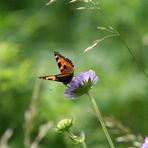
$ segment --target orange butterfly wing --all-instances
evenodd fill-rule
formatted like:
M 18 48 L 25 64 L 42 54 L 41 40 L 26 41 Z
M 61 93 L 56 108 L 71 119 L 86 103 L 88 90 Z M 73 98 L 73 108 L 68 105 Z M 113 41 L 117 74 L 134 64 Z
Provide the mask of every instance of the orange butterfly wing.
M 61 74 L 54 75 L 44 76 L 39 77 L 40 79 L 51 80 L 55 81 L 62 82 L 66 85 L 70 82 L 73 76 L 74 70 L 74 66 L 72 62 L 67 58 L 66 58 L 63 56 L 58 52 L 54 52 L 57 64 L 61 72 Z
M 74 66 L 72 62 L 71 61 L 71 60 L 67 59 L 69 58 L 66 58 L 59 53 L 58 52 L 54 52 L 56 58 L 57 64 L 61 72 L 62 73 L 66 74 L 67 73 L 73 73 L 74 71 Z

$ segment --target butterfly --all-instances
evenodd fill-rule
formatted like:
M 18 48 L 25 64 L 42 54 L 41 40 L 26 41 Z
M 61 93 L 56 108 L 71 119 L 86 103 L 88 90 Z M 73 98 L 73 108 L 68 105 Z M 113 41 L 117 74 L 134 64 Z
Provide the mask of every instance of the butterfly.
M 65 85 L 67 85 L 72 80 L 74 72 L 74 66 L 72 62 L 67 58 L 66 58 L 63 56 L 58 52 L 54 51 L 55 58 L 59 69 L 60 69 L 61 73 L 56 75 L 41 76 L 37 78 L 48 80 L 51 80 L 61 82 Z

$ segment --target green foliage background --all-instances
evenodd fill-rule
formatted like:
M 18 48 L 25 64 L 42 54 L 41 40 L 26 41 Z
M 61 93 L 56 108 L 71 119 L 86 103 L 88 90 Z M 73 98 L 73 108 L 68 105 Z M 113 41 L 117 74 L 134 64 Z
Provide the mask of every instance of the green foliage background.
M 10 147 L 18 148 L 23 147 L 24 131 L 23 127 L 24 121 L 24 114 L 29 108 L 35 83 L 37 76 L 49 74 L 57 74 L 59 71 L 56 65 L 53 53 L 54 50 L 58 51 L 63 55 L 71 59 L 75 66 L 75 75 L 83 71 L 90 69 L 95 70 L 100 79 L 99 83 L 92 89 L 91 93 L 94 97 L 104 116 L 113 116 L 120 121 L 132 131 L 135 135 L 139 134 L 143 137 L 148 135 L 148 118 L 147 114 L 148 102 L 148 79 L 139 68 L 127 49 L 118 37 L 109 38 L 101 42 L 93 49 L 84 53 L 84 49 L 92 45 L 94 41 L 110 34 L 96 28 L 100 26 L 106 27 L 111 26 L 119 31 L 123 39 L 132 51 L 139 63 L 141 63 L 144 70 L 148 73 L 148 11 L 148 4 L 147 0 L 140 0 L 130 1 L 126 0 L 98 1 L 99 10 L 77 10 L 76 8 L 83 6 L 90 7 L 88 3 L 81 2 L 71 3 L 63 0 L 57 1 L 48 6 L 45 5 L 48 1 L 27 0 L 19 1 L 1 0 L 0 9 L 0 135 L 2 136 L 6 129 L 11 128 L 15 131 L 9 142 Z M 36 136 L 39 125 L 44 123 L 50 120 L 54 122 L 54 127 L 60 119 L 67 118 L 74 118 L 75 120 L 73 131 L 77 133 L 84 129 L 86 136 L 86 142 L 89 147 L 94 148 L 101 147 L 107 148 L 108 144 L 96 119 L 91 108 L 91 104 L 87 97 L 83 96 L 77 100 L 72 100 L 64 98 L 64 94 L 65 86 L 60 83 L 49 81 L 41 81 L 41 87 L 37 102 L 37 115 L 33 123 L 31 134 L 32 140 Z M 40 143 L 40 147 L 46 148 L 61 147 L 65 148 L 70 147 L 82 147 L 72 143 L 65 134 L 60 134 L 51 129 L 46 136 Z M 125 147 L 124 144 L 115 142 L 116 135 L 110 132 L 117 147 Z

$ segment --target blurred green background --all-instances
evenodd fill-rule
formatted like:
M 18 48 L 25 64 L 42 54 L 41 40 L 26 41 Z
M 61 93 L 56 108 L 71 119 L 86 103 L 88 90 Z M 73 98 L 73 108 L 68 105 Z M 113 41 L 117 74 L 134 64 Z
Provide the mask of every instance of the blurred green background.
M 94 5 L 80 1 L 73 3 L 68 3 L 70 1 L 58 0 L 47 6 L 47 0 L 16 0 L 12 1 L 8 0 L 1 0 L 0 9 L 0 135 L 1 137 L 8 128 L 13 128 L 13 134 L 8 143 L 13 148 L 17 148 L 24 147 L 24 125 L 25 123 L 24 114 L 30 107 L 33 91 L 37 95 L 35 104 L 36 114 L 30 126 L 30 138 L 32 142 L 37 134 L 40 126 L 50 120 L 53 122 L 53 127 L 55 127 L 57 122 L 64 118 L 74 118 L 74 125 L 72 129 L 76 134 L 83 130 L 86 136 L 86 142 L 88 147 L 95 148 L 100 147 L 105 148 L 109 147 L 101 128 L 96 119 L 89 99 L 85 95 L 76 100 L 71 100 L 64 97 L 64 91 L 66 88 L 63 84 L 50 81 L 43 81 L 37 82 L 37 77 L 42 75 L 57 74 L 59 71 L 53 53 L 54 50 L 71 59 L 75 66 L 75 75 L 83 71 L 91 69 L 95 70 L 100 79 L 99 83 L 95 85 L 91 92 L 102 112 L 105 117 L 113 116 L 115 119 L 120 120 L 122 124 L 129 128 L 132 133 L 145 137 L 148 133 L 148 117 L 147 113 L 148 103 L 148 79 L 139 68 L 127 49 L 120 39 L 120 37 L 113 37 L 102 41 L 93 49 L 87 52 L 83 50 L 92 45 L 94 41 L 112 33 L 98 29 L 97 26 L 106 27 L 111 26 L 119 31 L 123 39 L 132 51 L 138 62 L 148 74 L 148 0 L 137 0 L 133 1 L 125 0 L 120 0 L 94 1 L 98 3 L 97 8 L 100 7 L 100 10 L 93 9 L 77 10 L 78 7 L 83 7 L 90 8 Z M 40 148 L 72 148 L 81 147 L 81 145 L 75 145 L 66 135 L 57 133 L 52 127 L 40 143 Z M 116 141 L 116 137 L 124 135 L 121 130 L 121 135 L 114 132 L 114 129 L 108 129 L 117 147 L 127 147 L 133 145 L 130 142 L 120 143 Z M 39 90 L 34 91 L 34 87 L 40 87 Z

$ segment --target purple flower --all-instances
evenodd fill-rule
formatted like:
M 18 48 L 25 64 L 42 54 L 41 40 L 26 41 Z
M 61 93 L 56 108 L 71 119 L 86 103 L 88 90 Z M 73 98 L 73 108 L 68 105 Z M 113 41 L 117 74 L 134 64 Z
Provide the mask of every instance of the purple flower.
M 148 136 L 146 137 L 145 138 L 145 143 L 140 147 L 143 148 L 148 148 Z
M 67 98 L 71 98 L 73 99 L 78 97 L 88 92 L 92 87 L 98 80 L 98 76 L 97 78 L 95 71 L 91 70 L 90 70 L 88 71 L 87 71 L 83 73 L 81 73 L 77 76 L 73 78 L 65 92 L 64 95 Z

